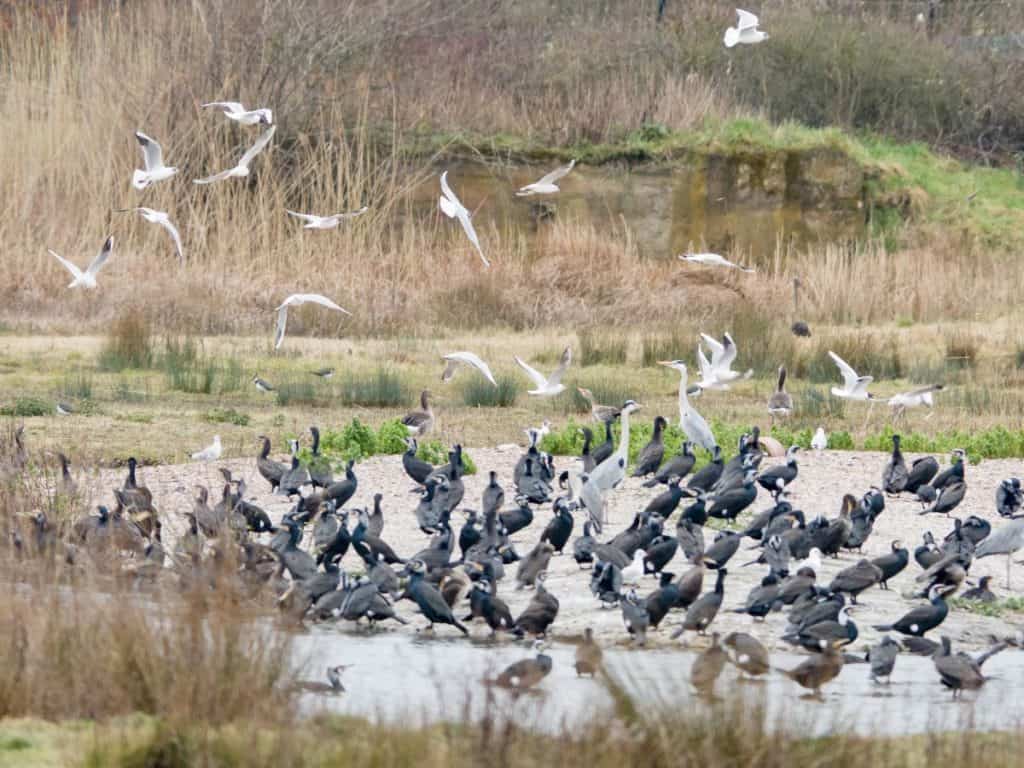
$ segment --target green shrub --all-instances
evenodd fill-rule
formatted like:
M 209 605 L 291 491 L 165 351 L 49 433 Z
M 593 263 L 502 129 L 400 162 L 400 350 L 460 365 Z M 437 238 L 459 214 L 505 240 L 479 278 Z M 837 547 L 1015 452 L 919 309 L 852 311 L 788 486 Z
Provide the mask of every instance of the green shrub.
M 35 397 L 19 397 L 11 404 L 0 408 L 0 415 L 20 417 L 36 417 L 45 416 L 55 412 L 55 405 Z
M 212 423 L 225 423 L 243 427 L 248 426 L 250 422 L 250 417 L 246 414 L 240 412 L 233 408 L 217 408 L 206 413 L 203 418 L 206 421 Z
M 376 437 L 376 444 L 378 453 L 391 455 L 404 453 L 407 449 L 405 440 L 409 435 L 407 427 L 397 418 L 383 423 L 378 430 Z
M 497 387 L 478 375 L 467 380 L 462 389 L 462 398 L 465 405 L 472 407 L 511 407 L 515 403 L 519 390 L 519 384 L 516 378 L 509 376 L 500 376 L 496 378 Z
M 386 368 L 379 368 L 369 375 L 350 373 L 346 374 L 341 384 L 337 400 L 344 405 L 355 405 L 367 407 L 397 407 L 407 402 L 409 398 L 408 392 L 399 375 Z

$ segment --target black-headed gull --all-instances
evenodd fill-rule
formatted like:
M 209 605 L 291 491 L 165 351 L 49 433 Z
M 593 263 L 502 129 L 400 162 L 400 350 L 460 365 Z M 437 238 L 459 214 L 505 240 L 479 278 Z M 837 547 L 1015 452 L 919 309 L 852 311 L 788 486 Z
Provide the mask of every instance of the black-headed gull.
M 286 209 L 286 213 L 305 222 L 303 228 L 308 229 L 330 229 L 335 228 L 340 224 L 342 220 L 351 219 L 360 216 L 368 211 L 368 206 L 364 206 L 357 210 L 325 216 L 320 216 L 312 214 L 305 214 Z
M 67 287 L 72 288 L 83 287 L 93 289 L 97 288 L 96 276 L 111 254 L 114 242 L 113 235 L 106 239 L 99 253 L 84 272 L 75 265 L 52 250 L 48 249 L 49 253 L 55 257 L 72 275 L 74 279 Z
M 943 385 L 935 384 L 896 394 L 888 399 L 887 403 L 892 407 L 894 417 L 904 416 L 905 410 L 923 406 L 933 407 L 933 393 L 943 389 Z
M 126 209 L 117 209 L 117 212 L 135 212 L 140 214 L 147 222 L 157 224 L 161 226 L 168 231 L 173 241 L 180 264 L 184 265 L 184 256 L 180 233 L 174 224 L 170 221 L 169 216 L 166 212 L 156 210 L 146 207 L 138 207 Z
M 331 300 L 319 294 L 294 294 L 287 297 L 281 305 L 277 307 L 278 317 L 276 328 L 274 348 L 278 350 L 283 342 L 287 323 L 288 308 L 310 302 L 319 304 L 333 310 L 339 311 L 347 315 L 352 314 Z
M 144 170 L 137 169 L 133 172 L 132 184 L 135 189 L 142 190 L 154 183 L 170 178 L 177 173 L 178 168 L 165 166 L 163 162 L 162 148 L 158 142 L 139 131 L 135 131 L 135 136 L 140 146 L 143 156 Z
M 517 196 L 528 196 L 536 194 L 549 194 L 558 193 L 559 187 L 554 183 L 564 177 L 573 170 L 575 163 L 574 159 L 566 166 L 560 167 L 544 176 L 536 182 L 527 185 L 519 189 L 516 193 Z
M 565 388 L 561 381 L 571 362 L 571 347 L 566 347 L 562 354 L 558 368 L 546 379 L 542 374 L 527 364 L 517 356 L 514 356 L 514 360 L 526 373 L 534 383 L 535 389 L 527 391 L 531 395 L 549 397 L 560 394 Z
M 695 254 L 684 254 L 679 256 L 680 260 L 711 266 L 717 266 L 736 269 L 744 272 L 751 273 L 756 271 L 752 268 L 744 267 L 728 260 L 718 254 L 712 253 L 697 253 Z
M 262 133 L 256 141 L 245 153 L 235 167 L 205 178 L 194 180 L 194 184 L 208 184 L 234 177 L 245 177 L 249 175 L 249 166 L 252 161 L 268 144 L 276 131 L 276 126 L 272 126 Z
M 273 122 L 273 115 L 270 108 L 262 108 L 247 110 L 240 102 L 226 101 L 220 101 L 202 104 L 201 108 L 216 108 L 221 110 L 226 117 L 241 124 L 248 125 L 262 124 L 270 126 Z
M 446 354 L 441 357 L 446 361 L 446 366 L 442 374 L 441 381 L 447 383 L 452 379 L 459 364 L 464 364 L 478 370 L 492 385 L 497 386 L 496 381 L 488 365 L 482 359 L 472 352 L 464 351 Z
M 222 451 L 222 447 L 221 440 L 219 435 L 215 435 L 211 444 L 200 451 L 191 454 L 191 459 L 199 461 L 215 461 L 220 458 Z
M 439 199 L 440 209 L 447 216 L 458 220 L 470 241 L 474 246 L 486 268 L 491 264 L 484 255 L 481 248 L 478 237 L 472 224 L 470 213 L 461 202 L 451 189 L 447 182 L 448 170 L 440 176 L 440 183 L 442 195 Z
M 867 390 L 867 386 L 873 381 L 873 376 L 859 376 L 856 371 L 831 350 L 827 353 L 839 369 L 843 379 L 843 387 L 831 387 L 831 393 L 838 398 L 864 401 L 875 399 Z
M 738 44 L 756 44 L 768 39 L 769 35 L 758 29 L 759 21 L 757 16 L 745 10 L 736 9 L 738 20 L 736 26 L 727 28 L 724 37 L 724 43 L 727 48 L 731 48 Z
M 680 425 L 690 442 L 701 447 L 710 452 L 717 446 L 717 442 L 705 419 L 690 405 L 687 394 L 688 372 L 685 362 L 681 360 L 658 361 L 660 365 L 675 369 L 680 373 L 681 378 L 678 399 L 678 403 L 680 415 Z

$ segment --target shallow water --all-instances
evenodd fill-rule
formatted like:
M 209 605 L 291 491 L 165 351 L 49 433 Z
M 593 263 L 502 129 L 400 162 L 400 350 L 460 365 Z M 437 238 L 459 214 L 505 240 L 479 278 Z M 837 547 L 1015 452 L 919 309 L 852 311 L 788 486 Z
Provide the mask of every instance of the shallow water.
M 605 717 L 612 703 L 600 683 L 575 677 L 573 644 L 553 643 L 543 651 L 553 658 L 553 670 L 535 693 L 514 699 L 509 693 L 482 683 L 512 662 L 534 655 L 529 643 L 467 641 L 439 627 L 436 639 L 410 637 L 390 632 L 346 632 L 333 627 L 314 627 L 309 633 L 297 636 L 295 648 L 311 680 L 328 665 L 352 664 L 343 677 L 348 693 L 335 697 L 307 694 L 303 704 L 313 711 L 321 707 L 333 712 L 364 716 L 383 722 L 418 724 L 430 721 L 511 717 L 521 724 L 550 732 Z M 950 692 L 940 685 L 931 660 L 905 654 L 898 659 L 890 686 L 871 683 L 867 664 L 846 664 L 839 678 L 824 688 L 824 702 L 801 698 L 806 692 L 783 675 L 771 672 L 762 682 L 739 682 L 735 670 L 728 666 L 715 687 L 718 697 L 737 692 L 755 702 L 764 701 L 768 724 L 790 731 L 821 734 L 839 732 L 872 735 L 900 735 L 970 727 L 980 730 L 1006 729 L 1024 723 L 1024 698 L 1016 695 L 1024 679 L 1024 653 L 1010 649 L 988 660 L 984 669 L 992 678 L 981 691 L 965 693 L 963 702 L 953 702 Z M 695 651 L 605 649 L 606 664 L 643 707 L 706 706 L 693 692 L 687 679 Z M 805 656 L 779 653 L 773 656 L 773 665 L 785 668 L 796 666 Z

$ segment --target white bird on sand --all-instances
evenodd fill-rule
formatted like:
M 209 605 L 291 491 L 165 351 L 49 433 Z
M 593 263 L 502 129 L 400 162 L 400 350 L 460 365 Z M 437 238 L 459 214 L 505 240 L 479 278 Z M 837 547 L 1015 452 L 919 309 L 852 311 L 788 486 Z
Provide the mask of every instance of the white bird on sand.
M 571 361 L 571 347 L 566 347 L 562 354 L 558 368 L 547 378 L 530 366 L 517 356 L 514 356 L 514 360 L 526 373 L 534 383 L 535 388 L 527 393 L 531 395 L 550 397 L 560 394 L 565 388 L 561 381 Z
M 822 558 L 822 554 L 820 549 L 816 547 L 812 547 L 809 552 L 807 559 L 797 562 L 792 572 L 796 573 L 802 568 L 806 567 L 814 570 L 816 575 L 821 576 Z
M 828 354 L 840 370 L 843 380 L 843 387 L 831 387 L 831 392 L 834 396 L 845 399 L 858 400 L 873 400 L 874 396 L 867 392 L 867 388 L 874 378 L 870 376 L 858 376 L 856 371 L 836 354 L 830 350 Z
M 902 417 L 907 409 L 916 408 L 923 405 L 929 407 L 933 407 L 933 393 L 943 389 L 943 385 L 937 384 L 923 387 L 897 394 L 889 398 L 887 403 L 893 410 L 893 417 Z
M 631 399 L 624 403 L 620 412 L 621 430 L 619 443 L 614 452 L 590 472 L 579 476 L 580 483 L 579 494 L 580 500 L 588 510 L 592 518 L 596 520 L 600 531 L 600 524 L 606 521 L 604 496 L 607 492 L 621 484 L 626 475 L 628 459 L 630 428 L 630 414 L 643 407 Z
M 116 212 L 135 212 L 140 214 L 147 222 L 157 224 L 163 227 L 170 235 L 173 241 L 180 265 L 184 265 L 184 256 L 180 233 L 176 226 L 170 221 L 168 213 L 145 207 L 138 207 L 126 209 L 116 209 Z
M 325 216 L 320 216 L 312 214 L 304 214 L 286 209 L 286 213 L 305 222 L 303 228 L 308 229 L 329 229 L 336 228 L 342 220 L 351 219 L 360 216 L 368 211 L 368 206 L 363 206 L 357 210 Z
M 232 168 L 202 179 L 193 180 L 195 184 L 208 184 L 234 177 L 247 177 L 250 173 L 249 166 L 252 161 L 269 143 L 276 131 L 276 126 L 272 126 L 262 133 L 253 145 L 246 151 L 237 164 Z
M 446 354 L 441 357 L 446 361 L 446 366 L 442 374 L 441 380 L 446 383 L 450 381 L 454 376 L 459 364 L 464 364 L 476 369 L 493 385 L 497 387 L 496 381 L 489 367 L 482 359 L 472 352 L 464 351 Z
M 554 183 L 564 177 L 573 170 L 575 163 L 575 158 L 566 166 L 560 167 L 544 176 L 536 182 L 527 185 L 519 189 L 516 193 L 517 196 L 528 196 L 536 194 L 549 194 L 558 193 L 559 187 Z
M 451 189 L 447 182 L 448 170 L 440 176 L 440 184 L 443 195 L 439 198 L 440 209 L 447 216 L 458 220 L 470 241 L 476 249 L 486 268 L 491 264 L 483 254 L 477 235 L 471 221 L 471 215 Z
M 287 322 L 288 307 L 311 302 L 319 304 L 333 310 L 339 311 L 346 315 L 352 314 L 331 300 L 319 294 L 294 294 L 287 297 L 281 305 L 277 308 L 278 316 L 275 337 L 275 349 L 280 348 L 284 338 Z
M 731 48 L 738 44 L 757 44 L 769 38 L 768 34 L 758 29 L 759 21 L 757 16 L 745 10 L 736 9 L 738 19 L 736 27 L 728 27 L 724 36 L 724 43 L 727 48 Z
M 269 125 L 273 124 L 273 117 L 272 110 L 268 108 L 262 108 L 247 110 L 241 103 L 230 101 L 218 101 L 202 104 L 201 108 L 216 108 L 222 110 L 225 117 L 245 125 L 254 125 L 258 124 Z
M 135 131 L 135 136 L 140 146 L 143 156 L 144 170 L 137 169 L 133 172 L 132 184 L 135 189 L 142 190 L 154 183 L 170 178 L 177 173 L 178 168 L 165 166 L 163 162 L 162 148 L 158 142 L 139 131 Z
M 640 584 L 641 579 L 644 574 L 644 560 L 647 554 L 643 549 L 639 549 L 634 552 L 633 561 L 622 570 L 622 579 L 624 585 L 631 585 L 635 586 Z
M 114 242 L 113 235 L 106 239 L 99 253 L 84 272 L 75 265 L 52 250 L 48 249 L 49 253 L 55 257 L 72 275 L 74 279 L 67 287 L 71 288 L 82 287 L 93 289 L 97 288 L 96 275 L 105 264 L 111 254 Z
M 737 269 L 750 274 L 756 271 L 752 268 L 744 267 L 728 260 L 718 254 L 712 253 L 699 253 L 695 254 L 684 254 L 679 256 L 679 259 L 693 263 Z
M 685 362 L 681 360 L 659 361 L 660 365 L 672 368 L 680 372 L 681 378 L 678 398 L 680 415 L 680 425 L 690 442 L 701 447 L 710 452 L 714 450 L 717 443 L 707 423 L 699 413 L 690 405 L 687 393 L 688 372 Z
M 191 459 L 199 461 L 215 461 L 220 458 L 222 451 L 222 447 L 221 440 L 219 435 L 215 435 L 211 444 L 200 451 L 191 454 Z
M 811 448 L 818 452 L 825 450 L 827 447 L 827 435 L 822 427 L 818 427 L 811 440 Z

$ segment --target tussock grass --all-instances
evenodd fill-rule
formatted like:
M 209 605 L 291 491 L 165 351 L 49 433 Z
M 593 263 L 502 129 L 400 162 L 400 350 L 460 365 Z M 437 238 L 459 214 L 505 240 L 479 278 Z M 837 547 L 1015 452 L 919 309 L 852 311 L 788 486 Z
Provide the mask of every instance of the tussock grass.
M 497 387 L 479 376 L 474 375 L 467 379 L 461 390 L 462 402 L 469 407 L 492 407 L 507 408 L 514 405 L 519 393 L 519 379 L 512 376 L 496 376 Z
M 629 338 L 613 332 L 585 329 L 578 332 L 579 348 L 579 359 L 580 365 L 585 367 L 600 364 L 621 365 L 626 362 Z
M 399 374 L 388 368 L 380 367 L 368 373 L 347 372 L 344 376 L 337 393 L 337 400 L 344 405 L 372 407 L 398 407 L 409 401 L 409 391 Z
M 99 369 L 107 371 L 119 371 L 130 368 L 135 369 L 146 369 L 151 367 L 155 359 L 154 344 L 148 319 L 140 309 L 130 307 L 112 323 L 107 334 L 107 338 L 98 360 Z

